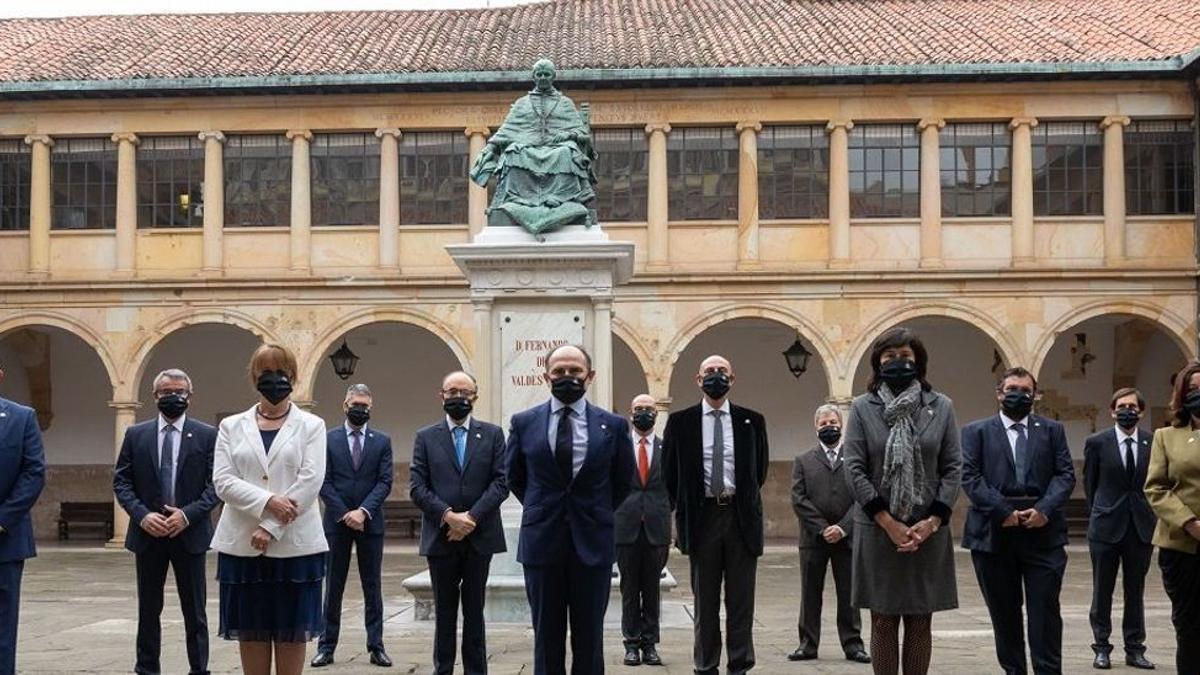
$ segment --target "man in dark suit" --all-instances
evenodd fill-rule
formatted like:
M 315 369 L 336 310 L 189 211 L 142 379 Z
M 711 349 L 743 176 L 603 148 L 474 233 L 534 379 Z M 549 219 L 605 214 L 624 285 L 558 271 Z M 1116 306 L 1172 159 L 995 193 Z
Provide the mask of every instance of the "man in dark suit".
M 654 433 L 657 414 L 655 399 L 646 393 L 633 398 L 630 410 L 636 472 L 631 478 L 631 491 L 616 513 L 616 542 L 622 604 L 622 630 L 626 652 L 624 665 L 663 665 L 655 646 L 659 641 L 659 624 L 661 604 L 660 587 L 662 573 L 667 561 L 671 535 L 669 498 L 664 480 L 660 439 Z
M 1138 389 L 1124 388 L 1114 392 L 1110 406 L 1115 425 L 1088 438 L 1085 443 L 1083 478 L 1089 510 L 1088 542 L 1093 574 L 1093 597 L 1089 617 L 1094 637 L 1094 668 L 1110 670 L 1112 646 L 1110 642 L 1112 601 L 1118 569 L 1123 566 L 1124 610 L 1122 626 L 1127 665 L 1141 669 L 1153 669 L 1154 665 L 1145 656 L 1144 588 L 1153 553 L 1152 538 L 1157 521 L 1143 490 L 1149 461 L 1152 435 L 1137 427 L 1145 408 L 1145 401 Z
M 435 629 L 433 659 L 435 675 L 452 675 L 455 663 L 458 610 L 461 597 L 463 621 L 462 655 L 464 675 L 483 675 L 488 671 L 484 614 L 485 592 L 492 555 L 507 550 L 499 508 L 509 494 L 504 474 L 504 437 L 500 427 L 479 420 L 471 414 L 479 393 L 474 377 L 461 371 L 448 374 L 443 380 L 439 394 L 445 418 L 416 432 L 411 467 L 411 499 L 423 512 L 419 553 L 427 558 L 435 603 Z
M 41 493 L 45 483 L 45 459 L 40 430 L 34 410 L 0 397 L 0 673 L 14 673 L 21 584 L 24 561 L 36 555 L 30 510 Z M 0 383 L 4 374 L 0 368 Z
M 799 647 L 787 657 L 793 661 L 817 659 L 826 568 L 832 566 L 837 598 L 837 624 L 840 641 L 847 660 L 863 663 L 871 662 L 861 637 L 861 620 L 859 611 L 851 606 L 851 589 L 853 514 L 854 500 L 844 473 L 841 456 L 842 442 L 842 413 L 836 405 L 826 404 L 817 409 L 814 419 L 819 444 L 795 459 L 793 473 L 792 504 L 800 523 L 799 546 L 802 602 L 799 620 Z
M 757 560 L 763 553 L 763 511 L 760 490 L 765 481 L 769 458 L 765 420 L 760 413 L 730 404 L 727 397 L 735 378 L 731 364 L 723 357 L 714 355 L 703 360 L 695 380 L 703 393 L 702 403 L 671 414 L 664 431 L 663 444 L 668 489 L 675 514 L 678 549 L 690 558 L 691 581 L 695 604 L 693 657 L 696 674 L 714 675 L 719 671 L 721 654 L 720 605 L 722 582 L 725 587 L 726 630 L 729 674 L 739 675 L 750 670 L 756 663 L 752 635 Z
M 1033 669 L 1037 675 L 1061 674 L 1062 621 L 1059 600 L 1066 559 L 1067 532 L 1064 506 L 1075 484 L 1073 465 L 1062 424 L 1031 413 L 1037 390 L 1036 380 L 1028 370 L 1018 367 L 1005 371 L 996 390 L 1002 413 L 966 425 L 962 430 L 963 487 L 971 503 L 964 530 L 963 546 L 970 550 L 976 575 L 991 617 L 998 660 L 1006 675 L 1023 675 L 1027 672 L 1022 601 L 1028 608 L 1028 631 Z
M 615 557 L 614 513 L 629 492 L 634 468 L 632 441 L 626 420 L 587 402 L 584 395 L 595 375 L 589 354 L 581 347 L 564 344 L 547 354 L 545 377 L 552 395 L 549 401 L 513 415 L 507 445 L 507 478 L 509 487 L 523 505 L 517 560 L 523 565 L 534 630 L 534 675 L 564 675 L 565 671 L 567 627 L 571 629 L 572 675 L 599 675 L 604 672 L 603 623 L 611 586 L 611 570 Z
M 153 381 L 153 393 L 159 413 L 155 418 L 130 426 L 125 434 L 113 477 L 113 489 L 118 503 L 131 516 L 124 546 L 135 554 L 138 606 L 135 673 L 150 675 L 161 673 L 161 616 L 164 600 L 164 586 L 169 566 L 173 569 L 184 622 L 189 671 L 193 675 L 208 673 L 209 643 L 206 610 L 206 554 L 212 538 L 211 512 L 219 502 L 212 483 L 213 458 L 217 429 L 185 415 L 192 393 L 191 380 L 183 370 L 167 369 L 158 374 Z
M 367 426 L 373 404 L 371 392 L 365 384 L 355 384 L 348 388 L 343 407 L 346 420 L 344 424 L 328 431 L 326 445 L 326 471 L 320 495 L 325 507 L 323 524 L 328 546 L 328 573 L 324 611 L 326 628 L 318 643 L 317 653 L 311 663 L 314 668 L 332 664 L 340 633 L 342 599 L 348 576 L 352 548 L 357 549 L 358 568 L 364 600 L 364 615 L 370 664 L 389 668 L 393 665 L 383 646 L 383 603 L 381 574 L 385 524 L 383 505 L 391 491 L 393 480 L 393 452 L 389 436 Z

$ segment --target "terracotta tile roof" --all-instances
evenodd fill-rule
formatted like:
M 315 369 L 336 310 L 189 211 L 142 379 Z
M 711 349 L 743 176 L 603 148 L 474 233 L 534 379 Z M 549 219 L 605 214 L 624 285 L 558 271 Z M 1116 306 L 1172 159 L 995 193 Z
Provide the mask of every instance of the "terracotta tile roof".
M 335 12 L 278 14 L 156 15 L 0 20 L 0 85 L 28 82 L 297 77 L 478 73 L 501 71 L 525 72 L 537 57 L 549 55 L 562 70 L 599 69 L 823 68 L 886 69 L 984 64 L 1175 63 L 1175 67 L 1200 55 L 1200 2 L 1194 0 L 623 0 L 553 0 L 520 6 L 483 10 Z M 1019 72 L 1021 65 L 1003 66 Z

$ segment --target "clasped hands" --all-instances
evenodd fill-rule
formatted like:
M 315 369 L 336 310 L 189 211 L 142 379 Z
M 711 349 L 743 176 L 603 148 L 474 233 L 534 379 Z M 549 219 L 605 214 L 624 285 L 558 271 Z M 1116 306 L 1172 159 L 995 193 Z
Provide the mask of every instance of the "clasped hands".
M 174 538 L 183 532 L 188 526 L 188 522 L 182 510 L 174 506 L 164 505 L 164 510 L 167 514 L 152 512 L 147 514 L 140 523 L 140 527 L 150 535 L 157 538 Z
M 443 516 L 443 522 L 449 529 L 446 536 L 449 541 L 460 541 L 464 539 L 472 533 L 476 527 L 476 522 L 468 512 L 455 512 L 451 510 L 447 510 Z
M 931 516 L 919 521 L 912 526 L 908 526 L 894 518 L 886 512 L 882 512 L 877 517 L 877 522 L 885 531 L 900 553 L 913 553 L 939 529 L 942 523 L 939 516 Z
M 357 508 L 345 513 L 339 521 L 352 530 L 360 532 L 364 531 L 367 518 L 365 511 L 361 508 Z
M 1039 528 L 1045 526 L 1048 522 L 1048 517 L 1033 507 L 1025 510 L 1014 510 L 1002 523 L 1002 527 L 1006 528 L 1019 526 L 1029 529 Z

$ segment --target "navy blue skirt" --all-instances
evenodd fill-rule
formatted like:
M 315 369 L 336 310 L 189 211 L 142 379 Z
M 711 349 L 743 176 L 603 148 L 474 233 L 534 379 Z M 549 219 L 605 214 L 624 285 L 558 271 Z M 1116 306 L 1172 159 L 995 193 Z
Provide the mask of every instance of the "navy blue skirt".
M 321 635 L 325 629 L 322 607 L 322 582 L 326 572 L 326 554 L 318 553 L 294 558 L 244 557 L 219 553 L 216 576 L 220 587 L 219 636 L 228 640 L 259 642 L 306 642 Z

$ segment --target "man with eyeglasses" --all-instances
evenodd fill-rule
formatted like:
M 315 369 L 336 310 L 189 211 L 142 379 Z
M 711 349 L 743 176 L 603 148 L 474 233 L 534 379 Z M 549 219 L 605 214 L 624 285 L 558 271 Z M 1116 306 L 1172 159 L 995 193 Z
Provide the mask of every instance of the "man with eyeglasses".
M 435 618 L 433 661 L 435 675 L 452 675 L 455 666 L 458 610 L 461 602 L 463 620 L 462 653 L 464 675 L 484 675 L 487 671 L 487 655 L 483 614 L 486 584 L 492 555 L 507 550 L 499 508 L 509 493 L 505 476 L 505 439 L 500 427 L 475 418 L 472 409 L 479 396 L 475 377 L 459 370 L 445 376 L 438 396 L 445 414 L 443 419 L 416 432 L 411 467 L 411 499 L 423 512 L 419 554 L 427 558 L 434 598 Z
M 172 368 L 159 373 L 152 382 L 158 416 L 127 428 L 114 472 L 113 487 L 118 503 L 131 516 L 124 546 L 135 554 L 138 606 L 135 674 L 178 672 L 179 668 L 161 668 L 161 617 L 168 566 L 173 569 L 183 617 L 190 675 L 208 674 L 209 645 L 206 612 L 206 586 L 205 555 L 213 536 L 210 514 L 218 502 L 212 482 L 213 458 L 217 429 L 185 415 L 192 397 L 192 383 L 186 372 Z

